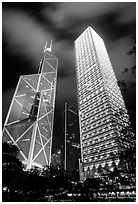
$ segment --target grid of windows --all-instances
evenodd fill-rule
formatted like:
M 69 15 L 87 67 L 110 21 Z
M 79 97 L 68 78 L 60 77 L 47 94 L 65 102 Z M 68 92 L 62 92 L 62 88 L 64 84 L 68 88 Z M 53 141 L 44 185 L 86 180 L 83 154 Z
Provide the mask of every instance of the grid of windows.
M 89 26 L 75 41 L 76 68 L 77 78 L 78 104 L 79 110 L 80 129 L 81 149 L 81 154 L 84 170 L 93 165 L 99 165 L 99 161 L 109 161 L 111 164 L 111 154 L 119 151 L 120 147 L 116 139 L 118 136 L 118 129 L 121 124 L 122 126 L 122 121 L 115 116 L 121 109 L 127 114 L 124 102 L 119 88 L 117 82 L 108 54 L 103 41 L 101 37 Z

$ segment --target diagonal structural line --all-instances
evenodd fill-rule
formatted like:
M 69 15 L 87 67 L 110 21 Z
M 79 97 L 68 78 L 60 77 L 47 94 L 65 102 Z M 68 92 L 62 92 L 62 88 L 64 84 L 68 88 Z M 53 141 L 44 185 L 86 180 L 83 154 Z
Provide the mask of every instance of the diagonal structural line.
M 44 145 L 35 156 L 32 161 L 34 161 L 36 158 L 45 147 L 51 138 L 51 136 Z
M 49 84 L 50 82 L 51 86 L 54 86 L 46 77 L 45 75 L 41 75 L 48 81 Z
M 15 98 L 15 101 L 22 107 L 24 106 Z
M 41 143 L 36 140 L 35 140 L 39 145 L 43 145 Z
M 53 111 L 53 109 L 52 109 L 44 115 L 40 117 L 37 121 L 39 121 L 49 114 L 49 113 Z
M 46 114 L 40 117 L 37 121 L 39 121 L 44 118 L 47 114 L 46 112 Z
M 48 73 L 54 73 L 55 75 L 56 71 L 48 71 L 42 74 L 48 74 L 46 73 L 50 74 Z
M 6 131 L 13 143 L 14 144 L 19 147 L 20 152 L 26 161 L 26 158 L 27 160 L 26 156 L 25 156 L 20 148 L 11 135 L 5 127 L 5 129 Z
M 38 126 L 38 131 L 41 136 L 45 139 L 46 139 L 46 142 L 49 140 L 43 136 L 40 131 L 39 124 Z
M 19 120 L 9 123 L 7 123 L 6 126 L 8 126 L 19 122 L 21 120 Z
M 34 122 L 22 135 L 14 142 L 17 142 L 25 135 L 27 131 L 31 129 L 34 124 Z
M 38 118 L 40 113 L 40 109 L 42 102 L 42 93 L 40 91 L 40 97 L 38 110 L 37 116 L 37 120 L 38 122 Z
M 50 98 L 49 96 L 50 99 L 49 100 L 52 105 L 52 99 L 51 101 L 52 97 L 52 90 L 51 90 L 53 85 L 51 85 L 50 94 L 49 93 Z M 54 88 L 55 88 L 55 87 L 54 86 Z
M 40 133 L 39 124 L 38 126 L 38 130 L 40 135 L 47 141 L 48 139 L 45 137 L 43 137 L 45 136 Z
M 30 82 L 28 82 L 23 78 L 22 79 L 35 91 L 37 91 L 32 87 L 33 86 L 28 83 Z
M 22 77 L 26 78 L 25 77 L 27 78 L 29 76 L 30 78 L 30 75 L 22 75 Z M 38 76 L 38 72 L 37 74 L 31 74 L 31 76 Z
M 47 116 L 46 114 L 48 122 L 51 133 L 52 136 L 52 130 L 50 126 L 49 117 L 48 119 L 48 114 L 52 111 L 52 108 L 50 112 L 49 110 L 49 113 L 48 112 L 46 108 L 46 105 L 44 103 L 45 111 L 47 112 Z
M 46 56 L 45 61 L 48 60 L 54 60 L 52 59 L 47 57 Z
M 15 101 L 22 107 L 23 107 L 23 109 L 27 111 L 29 114 L 29 111 L 25 108 L 23 106 L 15 97 Z
M 54 56 L 48 52 L 47 55 L 51 56 L 53 58 L 51 59 L 50 57 L 51 60 L 56 59 L 55 56 Z
M 40 130 L 38 122 L 37 123 L 37 129 L 40 137 L 41 132 L 40 134 Z
M 8 123 L 7 122 L 9 119 L 13 105 L 14 99 L 16 95 L 19 88 L 19 87 L 21 80 L 21 75 L 19 79 L 19 80 L 14 93 L 10 106 L 8 111 L 7 116 L 5 121 L 4 126 Z
M 39 125 L 38 126 L 38 131 L 40 135 L 42 135 L 42 137 L 46 139 L 47 141 L 48 139 L 44 137 L 40 132 Z
M 48 115 L 47 113 L 46 117 L 47 115 L 47 118 L 50 130 L 52 136 L 52 131 L 49 120 Z M 52 109 L 51 111 L 53 111 Z
M 20 150 L 20 154 L 22 155 L 25 160 L 27 160 L 27 158 L 24 154 L 22 150 Z
M 46 154 L 45 149 L 43 149 L 44 154 L 46 162 L 47 164 L 48 162 Z M 44 146 L 43 140 L 42 140 L 40 132 L 39 133 L 39 134 L 42 146 Z M 40 131 L 39 129 L 38 131 Z
M 43 100 L 42 96 L 43 98 L 43 96 L 41 92 L 40 105 L 41 106 L 43 102 L 43 106 L 44 105 Z M 39 118 L 37 118 L 37 123 L 39 121 L 46 116 L 47 113 L 45 114 Z M 40 111 L 40 107 L 39 106 L 38 115 L 39 116 Z
M 15 98 L 17 97 L 21 97 L 26 95 L 27 94 L 22 94 L 20 95 L 16 95 Z
M 4 125 L 2 132 L 2 137 L 4 134 L 4 132 L 6 127 Z
M 48 131 L 44 126 L 43 128 L 47 133 Z
M 55 72 L 56 76 L 52 79 L 54 79 L 54 87 L 55 85 L 54 89 L 55 87 L 54 91 L 53 102 L 53 121 L 54 123 L 54 113 L 55 103 L 56 89 L 56 83 L 57 79 L 56 81 L 57 77 L 57 73 L 58 63 L 58 59 L 56 59 L 56 63 Z M 50 149 L 50 153 L 49 162 L 51 162 L 51 157 L 52 145 L 53 139 L 52 141 L 53 137 L 53 123 L 52 125 L 52 131 L 51 138 Z
M 15 141 L 9 132 L 6 128 L 5 126 L 5 129 L 7 133 L 12 141 L 12 142 L 16 142 Z
M 46 108 L 45 110 L 46 112 L 46 114 L 45 114 L 38 119 L 37 121 L 39 121 L 43 118 L 48 114 L 53 111 L 53 106 L 52 108 L 48 113 Z M 44 100 L 43 94 L 42 96 L 41 94 L 42 98 L 41 101 L 43 102 Z M 44 109 L 45 107 L 45 103 L 42 104 L 44 105 Z
M 54 70 L 55 70 L 52 65 L 51 65 L 46 61 L 47 64 Z
M 48 91 L 55 90 L 55 86 L 53 84 L 54 88 L 46 89 L 41 91 L 42 93 Z
M 48 140 L 45 136 L 41 134 L 42 137 L 46 140 Z

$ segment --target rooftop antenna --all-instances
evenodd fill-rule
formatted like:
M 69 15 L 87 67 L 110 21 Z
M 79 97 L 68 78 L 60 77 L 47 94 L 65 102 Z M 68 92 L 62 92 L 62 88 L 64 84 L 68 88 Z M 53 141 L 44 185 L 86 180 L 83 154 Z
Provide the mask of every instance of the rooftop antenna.
M 47 45 L 47 41 L 46 41 L 44 49 L 44 53 L 45 53 L 47 48 L 46 49 Z
M 42 68 L 44 59 L 45 52 L 51 52 L 52 48 L 52 39 L 50 45 L 50 46 L 51 47 L 47 48 L 47 40 L 45 44 L 44 51 L 42 52 L 44 52 L 43 56 L 40 62 L 39 69 L 38 73 L 41 73 Z
M 42 69 L 44 59 L 44 55 L 47 49 L 47 42 L 46 40 L 44 49 L 43 53 L 44 53 L 42 58 L 40 62 L 38 73 L 40 74 Z
M 52 48 L 52 41 L 51 39 L 50 47 L 45 49 L 45 51 L 51 52 Z

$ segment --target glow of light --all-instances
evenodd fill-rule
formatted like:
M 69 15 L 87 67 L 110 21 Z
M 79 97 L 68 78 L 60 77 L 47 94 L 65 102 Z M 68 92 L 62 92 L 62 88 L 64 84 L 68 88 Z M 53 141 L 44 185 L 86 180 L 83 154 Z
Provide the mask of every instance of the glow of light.
M 7 191 L 8 187 L 6 186 L 4 186 L 3 189 L 3 191 Z

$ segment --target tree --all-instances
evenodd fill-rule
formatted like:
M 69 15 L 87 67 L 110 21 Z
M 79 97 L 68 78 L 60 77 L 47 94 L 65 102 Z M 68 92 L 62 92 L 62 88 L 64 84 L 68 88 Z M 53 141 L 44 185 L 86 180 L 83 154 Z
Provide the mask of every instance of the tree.
M 132 128 L 127 114 L 122 110 L 121 109 L 117 115 L 116 113 L 116 119 L 118 122 L 117 127 L 119 124 L 118 131 L 119 135 L 116 141 L 119 145 L 120 148 L 117 154 L 112 156 L 113 161 L 112 166 L 112 171 L 111 169 L 108 175 L 109 177 L 109 188 L 110 188 L 114 189 L 116 193 L 116 198 L 117 196 L 117 192 L 119 188 L 120 185 L 126 185 L 130 186 L 131 181 L 132 181 L 135 176 L 136 164 L 136 142 L 135 135 Z M 119 160 L 119 162 L 117 166 L 115 162 L 116 158 L 120 159 Z
M 15 194 L 16 194 L 15 191 L 17 191 L 17 185 L 19 177 L 22 175 L 23 170 L 23 166 L 22 164 L 17 157 L 19 150 L 16 145 L 11 145 L 7 143 L 4 142 L 2 145 L 2 177 L 3 195 L 3 201 L 17 201 L 18 199 Z
M 131 37 L 133 45 L 126 53 L 128 56 L 133 56 L 135 61 L 133 66 L 129 68 L 124 68 L 124 71 L 121 73 L 128 73 L 130 69 L 131 73 L 132 74 L 136 74 L 136 28 L 134 25 L 132 29 L 133 32 L 132 37 Z M 134 88 L 136 84 L 134 83 L 136 82 L 130 83 L 129 81 L 121 80 L 123 81 L 118 81 L 118 85 L 123 89 L 124 88 L 128 85 L 130 84 L 130 86 L 134 86 Z
M 84 183 L 84 187 L 86 192 L 87 197 L 90 199 L 91 196 L 93 201 L 94 197 L 93 195 L 95 191 L 96 195 L 97 195 L 97 191 L 99 190 L 101 181 L 99 178 L 89 178 L 87 179 L 86 179 Z
M 120 168 L 123 167 L 123 170 L 127 171 L 129 173 L 135 173 L 136 169 L 136 138 L 130 122 L 128 118 L 127 121 L 127 123 L 122 126 L 119 131 L 120 135 L 119 139 L 122 147 L 121 151 L 119 152 Z M 122 111 L 121 110 L 119 114 L 122 121 L 126 121 L 126 114 Z
M 132 37 L 131 37 L 133 45 L 132 46 L 126 53 L 129 56 L 133 59 L 135 59 L 132 61 L 134 61 L 132 66 L 123 69 L 125 70 L 121 73 L 128 75 L 128 80 L 122 80 L 118 81 L 118 85 L 119 85 L 123 93 L 124 91 L 127 93 L 124 93 L 124 97 L 133 97 L 133 98 L 127 105 L 126 103 L 129 113 L 131 122 L 131 126 L 132 126 L 134 132 L 136 133 L 136 29 L 135 25 L 132 25 Z

